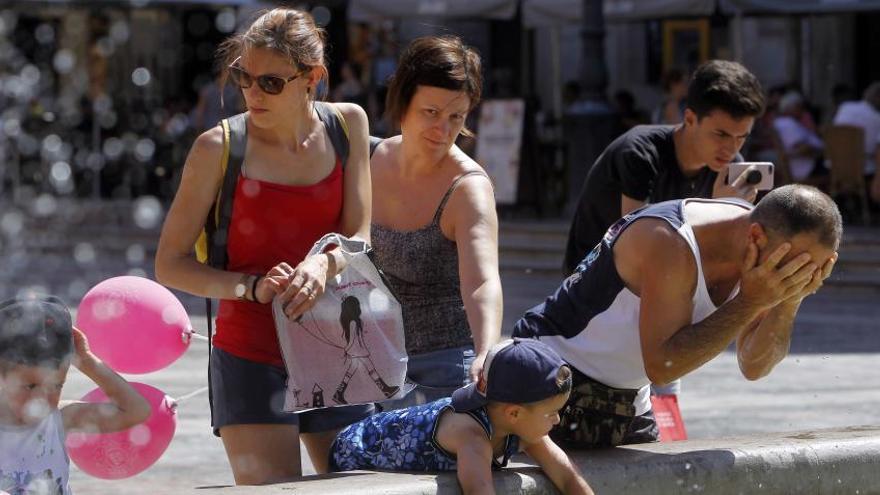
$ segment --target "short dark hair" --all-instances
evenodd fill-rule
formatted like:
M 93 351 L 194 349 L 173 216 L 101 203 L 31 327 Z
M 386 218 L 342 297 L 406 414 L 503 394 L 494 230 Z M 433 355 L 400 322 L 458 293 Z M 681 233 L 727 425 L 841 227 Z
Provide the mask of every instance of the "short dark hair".
M 567 394 L 571 392 L 573 385 L 573 374 L 570 367 L 567 365 L 561 365 L 557 371 L 556 378 L 557 396 L 560 394 Z M 519 404 L 528 407 L 530 407 L 554 397 L 549 397 L 539 401 Z
M 73 350 L 72 327 L 71 316 L 65 304 L 58 297 L 48 296 L 39 297 L 20 297 L 0 303 L 0 371 L 5 371 L 14 365 L 39 366 L 58 368 L 71 357 Z
M 390 82 L 386 102 L 386 113 L 393 123 L 399 123 L 407 110 L 418 85 L 432 86 L 466 93 L 470 100 L 469 112 L 480 102 L 482 87 L 482 72 L 480 55 L 473 48 L 466 45 L 457 36 L 428 36 L 418 38 L 411 42 L 401 55 L 397 69 Z M 461 133 L 469 137 L 473 134 L 465 127 Z
M 815 233 L 821 244 L 837 250 L 842 234 L 842 219 L 838 207 L 830 197 L 815 187 L 796 184 L 791 184 L 774 189 L 758 202 L 750 216 L 751 220 L 761 225 L 764 229 L 788 239 L 802 233 Z
M 556 382 L 560 393 L 567 393 L 571 391 L 572 385 L 572 374 L 571 370 L 568 365 L 564 365 L 559 368 L 557 373 Z
M 687 105 L 700 119 L 715 110 L 722 110 L 735 119 L 740 119 L 746 117 L 758 117 L 763 114 L 765 107 L 765 98 L 760 84 L 757 78 L 739 63 L 721 60 L 712 60 L 701 65 L 694 73 L 688 86 Z

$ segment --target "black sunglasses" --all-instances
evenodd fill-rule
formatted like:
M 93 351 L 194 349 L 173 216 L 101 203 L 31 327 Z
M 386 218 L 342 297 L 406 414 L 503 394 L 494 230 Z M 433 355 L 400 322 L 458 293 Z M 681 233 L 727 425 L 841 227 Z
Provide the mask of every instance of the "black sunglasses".
M 232 82 L 240 88 L 245 89 L 252 87 L 255 79 L 260 89 L 264 92 L 271 95 L 277 95 L 282 92 L 286 84 L 298 78 L 302 73 L 290 77 L 286 79 L 282 77 L 273 75 L 267 75 L 253 76 L 237 65 L 237 59 L 236 62 L 229 66 L 229 75 Z

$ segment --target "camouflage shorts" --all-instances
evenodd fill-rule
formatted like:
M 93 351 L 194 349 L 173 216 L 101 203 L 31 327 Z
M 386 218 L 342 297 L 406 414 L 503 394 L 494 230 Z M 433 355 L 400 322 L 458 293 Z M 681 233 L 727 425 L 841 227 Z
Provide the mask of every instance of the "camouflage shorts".
M 551 438 L 561 445 L 574 448 L 594 448 L 657 441 L 659 433 L 652 411 L 636 417 L 633 403 L 639 390 L 616 389 L 593 380 L 573 368 L 573 386 L 569 400 L 560 413 L 561 421 L 550 433 Z

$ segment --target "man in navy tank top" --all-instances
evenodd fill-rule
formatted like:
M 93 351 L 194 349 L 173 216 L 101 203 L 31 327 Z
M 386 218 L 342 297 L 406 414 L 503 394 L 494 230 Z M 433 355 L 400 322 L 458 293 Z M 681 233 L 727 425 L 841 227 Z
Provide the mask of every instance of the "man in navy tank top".
M 794 319 L 803 299 L 817 291 L 833 269 L 842 232 L 841 216 L 833 200 L 816 188 L 792 184 L 770 192 L 755 206 L 738 199 L 682 199 L 654 204 L 629 213 L 609 228 L 604 237 L 551 296 L 528 312 L 515 324 L 513 336 L 537 338 L 548 345 L 573 367 L 573 391 L 550 438 L 570 447 L 601 447 L 657 440 L 657 430 L 649 398 L 649 383 L 666 384 L 696 369 L 724 351 L 734 340 L 741 373 L 751 381 L 767 375 L 788 353 Z

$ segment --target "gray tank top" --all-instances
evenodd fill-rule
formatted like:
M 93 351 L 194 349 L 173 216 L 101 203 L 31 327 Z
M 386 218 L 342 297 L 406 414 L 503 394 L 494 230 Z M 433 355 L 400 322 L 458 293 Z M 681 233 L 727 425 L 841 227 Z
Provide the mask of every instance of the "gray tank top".
M 461 175 L 454 180 L 443 197 L 429 225 L 410 231 L 398 231 L 373 223 L 371 227 L 371 238 L 375 263 L 384 272 L 393 291 L 401 303 L 407 351 L 410 355 L 462 346 L 474 343 L 461 297 L 456 243 L 446 238 L 440 229 L 440 218 L 451 193 L 462 179 L 473 174 L 486 175 L 480 171 L 470 171 Z

